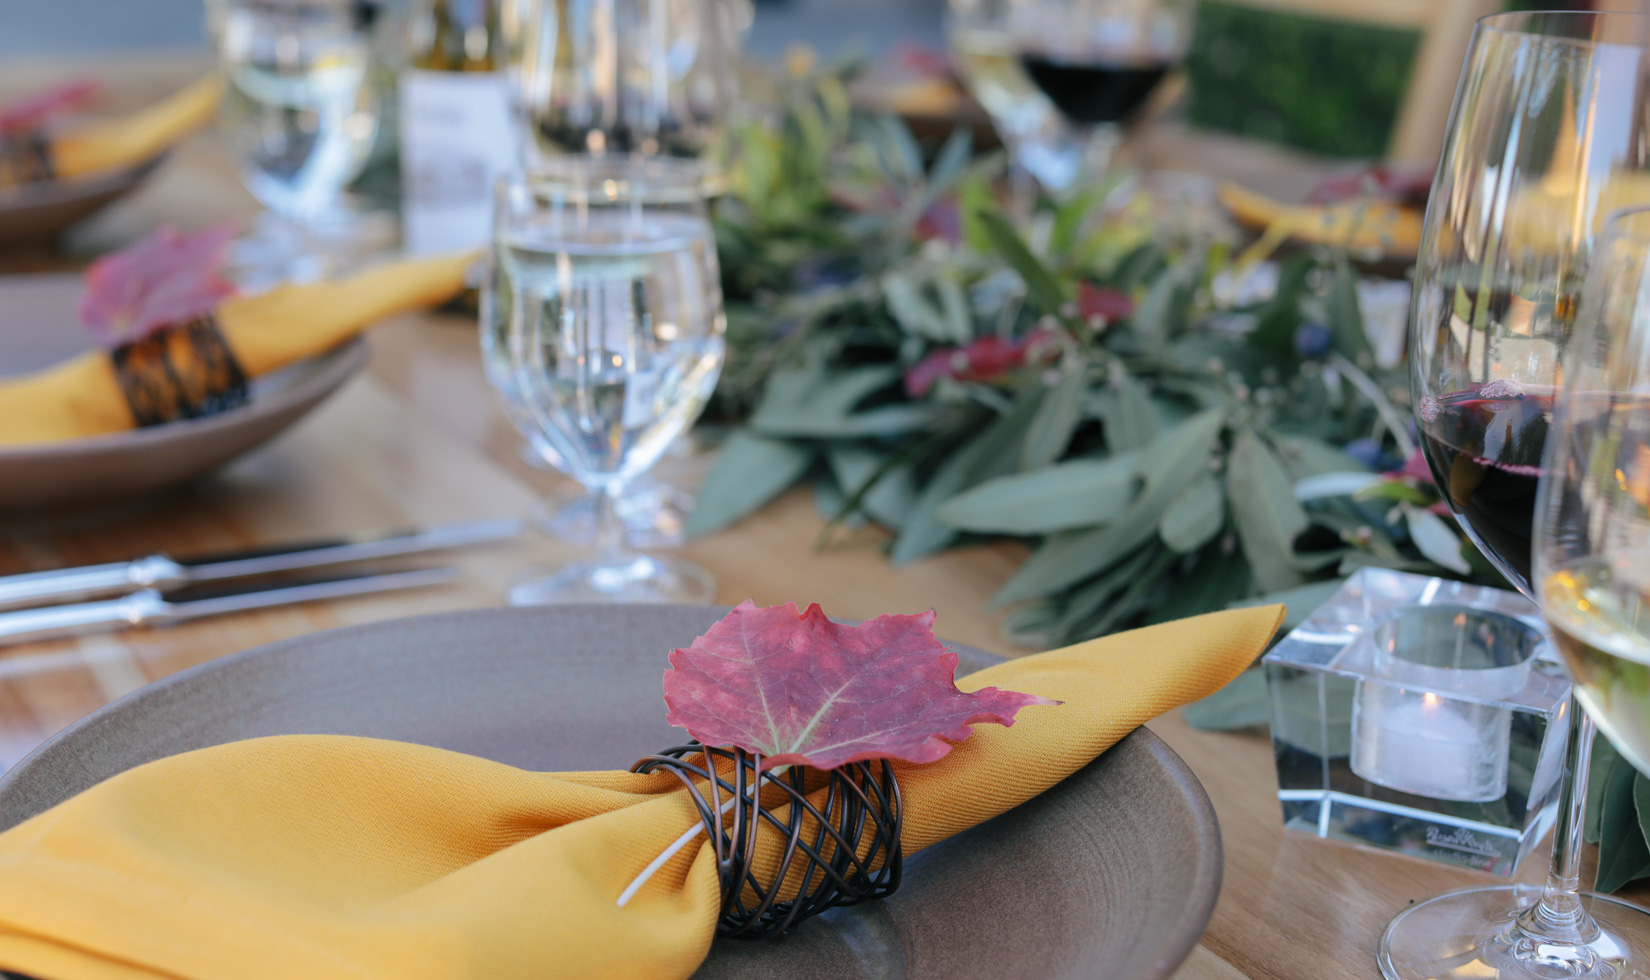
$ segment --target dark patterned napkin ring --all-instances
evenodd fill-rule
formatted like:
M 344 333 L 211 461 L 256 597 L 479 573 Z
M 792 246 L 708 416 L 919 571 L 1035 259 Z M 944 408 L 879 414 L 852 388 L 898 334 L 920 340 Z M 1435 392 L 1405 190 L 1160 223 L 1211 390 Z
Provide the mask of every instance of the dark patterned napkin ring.
M 249 398 L 248 380 L 212 313 L 191 320 L 161 328 L 143 338 L 114 347 L 108 352 L 117 380 L 139 428 L 218 414 L 246 404 Z
M 38 126 L 8 135 L 0 135 L 0 186 L 18 185 L 52 180 L 55 176 L 49 140 L 44 130 Z
M 721 893 L 717 932 L 721 937 L 758 938 L 782 933 L 797 923 L 826 910 L 892 894 L 900 886 L 903 856 L 900 841 L 902 814 L 900 791 L 889 761 L 850 763 L 826 772 L 795 765 L 783 771 L 761 769 L 761 758 L 739 749 L 706 746 L 692 742 L 640 760 L 631 770 L 642 774 L 668 769 L 686 785 L 714 847 Z M 784 841 L 784 850 L 772 882 L 759 881 L 752 866 L 764 828 Z M 797 895 L 780 901 L 781 886 L 788 880 L 799 880 Z M 823 786 L 826 796 L 819 807 L 808 799 L 810 782 L 815 793 Z M 752 777 L 760 785 L 762 806 L 753 804 Z M 732 770 L 711 778 L 718 761 Z M 730 799 L 735 801 L 728 816 L 721 812 Z

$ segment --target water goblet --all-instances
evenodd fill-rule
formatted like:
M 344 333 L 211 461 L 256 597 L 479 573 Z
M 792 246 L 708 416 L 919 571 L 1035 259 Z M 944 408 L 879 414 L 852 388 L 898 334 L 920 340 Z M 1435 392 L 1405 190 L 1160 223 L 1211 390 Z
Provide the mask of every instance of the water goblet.
M 496 203 L 493 260 L 482 334 L 488 373 L 514 424 L 533 445 L 589 489 L 595 514 L 595 551 L 591 557 L 513 586 L 509 597 L 513 605 L 576 601 L 697 602 L 709 600 L 715 588 L 707 572 L 684 561 L 629 551 L 614 502 L 628 484 L 649 470 L 699 415 L 714 388 L 724 357 L 724 321 L 716 253 L 699 168 L 690 162 L 615 154 L 596 157 L 575 154 L 542 162 L 529 177 L 501 179 Z

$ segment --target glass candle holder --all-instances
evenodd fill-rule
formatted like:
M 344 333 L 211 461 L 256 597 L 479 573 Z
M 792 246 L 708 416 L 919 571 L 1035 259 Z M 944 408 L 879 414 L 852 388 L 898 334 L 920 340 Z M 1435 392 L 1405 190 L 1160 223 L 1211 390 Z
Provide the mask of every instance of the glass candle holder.
M 1369 567 L 1358 572 L 1264 657 L 1272 716 L 1272 734 L 1284 823 L 1291 830 L 1510 876 L 1552 825 L 1566 736 L 1569 683 L 1554 660 L 1535 606 L 1517 593 Z

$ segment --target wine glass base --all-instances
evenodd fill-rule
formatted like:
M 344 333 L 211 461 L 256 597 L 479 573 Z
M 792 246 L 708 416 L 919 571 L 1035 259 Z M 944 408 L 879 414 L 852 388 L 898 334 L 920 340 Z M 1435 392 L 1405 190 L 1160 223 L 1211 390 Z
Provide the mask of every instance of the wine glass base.
M 544 605 L 566 603 L 637 603 L 702 604 L 713 600 L 716 584 L 710 573 L 696 565 L 674 558 L 634 555 L 622 564 L 575 563 L 560 567 L 547 575 L 531 575 L 515 583 L 508 592 L 508 603 L 513 606 Z
M 1517 921 L 1518 915 L 1541 898 L 1542 888 L 1534 885 L 1502 885 L 1457 890 L 1411 906 L 1392 920 L 1380 942 L 1377 957 L 1382 976 L 1392 980 L 1650 980 L 1650 911 L 1605 895 L 1581 891 L 1581 901 L 1600 928 L 1600 937 L 1583 946 L 1546 943 L 1524 933 Z

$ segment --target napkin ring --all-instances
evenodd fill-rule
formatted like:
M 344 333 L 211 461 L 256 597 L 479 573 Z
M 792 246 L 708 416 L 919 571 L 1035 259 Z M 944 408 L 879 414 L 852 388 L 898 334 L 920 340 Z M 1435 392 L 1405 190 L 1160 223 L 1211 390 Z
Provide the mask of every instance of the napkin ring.
M 116 346 L 109 353 L 118 383 L 139 427 L 147 427 L 179 420 L 210 416 L 248 403 L 248 379 L 211 313 L 188 321 L 164 327 L 142 338 Z
M 44 130 L 38 126 L 10 135 L 0 135 L 0 186 L 18 185 L 51 180 L 54 176 L 50 145 Z
M 721 894 L 717 935 L 754 939 L 784 932 L 794 924 L 826 910 L 892 894 L 900 885 L 902 867 L 900 790 L 889 761 L 849 763 L 827 772 L 798 766 L 762 770 L 761 757 L 736 748 L 709 747 L 694 741 L 642 759 L 631 770 L 642 774 L 668 769 L 686 785 L 714 847 Z M 783 841 L 783 852 L 771 881 L 760 881 L 753 866 L 764 824 Z M 788 881 L 794 883 L 795 896 L 781 901 L 779 896 Z M 808 798 L 813 793 L 825 790 L 820 806 Z M 752 782 L 761 790 L 753 797 Z

